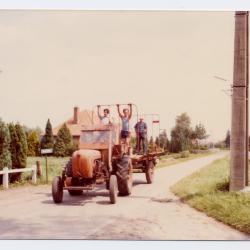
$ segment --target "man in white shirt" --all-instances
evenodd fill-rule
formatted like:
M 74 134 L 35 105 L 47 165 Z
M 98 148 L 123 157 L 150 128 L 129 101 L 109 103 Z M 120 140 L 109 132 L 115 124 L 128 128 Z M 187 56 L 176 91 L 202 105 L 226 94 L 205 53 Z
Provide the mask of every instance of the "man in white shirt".
M 108 108 L 107 110 L 107 108 L 103 110 L 103 117 L 100 113 L 100 105 L 96 106 L 98 107 L 98 116 L 101 121 L 101 122 L 103 125 L 107 125 L 111 124 L 110 117 L 110 112 Z

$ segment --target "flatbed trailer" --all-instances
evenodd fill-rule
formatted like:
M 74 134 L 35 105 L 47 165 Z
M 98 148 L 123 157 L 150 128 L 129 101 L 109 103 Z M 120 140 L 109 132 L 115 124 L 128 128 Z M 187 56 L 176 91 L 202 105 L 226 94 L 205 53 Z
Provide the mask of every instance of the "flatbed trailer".
M 130 156 L 131 162 L 132 163 L 133 173 L 145 173 L 146 177 L 147 183 L 150 184 L 153 182 L 154 174 L 154 169 L 158 162 L 158 158 L 159 156 L 164 154 L 164 152 L 162 151 L 153 151 L 155 152 L 151 152 L 144 155 L 134 154 Z

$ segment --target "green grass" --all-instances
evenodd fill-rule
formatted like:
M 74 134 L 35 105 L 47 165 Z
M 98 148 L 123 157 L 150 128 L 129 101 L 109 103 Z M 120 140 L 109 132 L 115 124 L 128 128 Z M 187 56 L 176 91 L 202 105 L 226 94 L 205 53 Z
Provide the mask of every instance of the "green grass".
M 229 192 L 229 161 L 227 157 L 216 161 L 199 171 L 183 179 L 170 188 L 184 202 L 201 211 L 204 212 L 208 215 L 243 232 L 250 233 L 250 194 L 246 194 L 241 192 Z
M 59 157 L 48 157 L 48 183 L 51 183 L 54 176 L 61 175 L 62 171 L 62 166 L 66 164 L 69 159 L 69 157 L 57 158 Z M 37 181 L 36 185 L 46 184 L 46 164 L 45 157 L 28 157 L 27 160 L 27 167 L 31 167 L 32 165 L 36 164 L 36 160 L 41 162 L 42 172 L 42 176 L 38 178 L 37 176 Z M 31 184 L 31 172 L 25 172 L 21 174 L 21 180 L 17 182 L 9 184 L 9 188 L 14 188 L 22 186 L 27 186 Z M 3 186 L 1 184 L 0 189 L 1 190 L 3 190 Z
M 190 153 L 189 156 L 190 157 L 181 158 L 179 153 L 175 153 L 167 155 L 162 156 L 160 157 L 160 161 L 158 165 L 157 164 L 157 168 L 160 168 L 170 166 L 179 163 L 194 159 L 203 157 L 208 156 L 212 154 L 213 154 L 213 152 L 209 152 L 205 151 L 204 153 L 200 153 L 194 154 Z
M 47 158 L 48 170 L 48 178 L 49 182 L 51 182 L 54 176 L 61 175 L 62 170 L 62 166 L 66 164 L 69 159 L 69 157 L 49 157 Z M 36 162 L 36 161 L 40 161 L 42 168 L 42 178 L 38 178 L 38 184 L 42 184 L 46 182 L 46 164 L 45 157 L 28 157 L 27 160 L 27 166 L 31 166 L 37 163 Z M 25 174 L 24 176 L 23 174 L 23 179 L 27 178 L 27 174 Z M 31 175 L 29 174 L 28 174 L 29 176 Z

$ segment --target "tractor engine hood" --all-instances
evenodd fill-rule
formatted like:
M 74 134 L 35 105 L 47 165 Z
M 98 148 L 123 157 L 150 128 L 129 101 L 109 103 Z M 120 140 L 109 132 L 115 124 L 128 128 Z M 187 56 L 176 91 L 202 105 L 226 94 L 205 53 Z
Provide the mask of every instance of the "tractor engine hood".
M 72 156 L 72 169 L 73 177 L 86 178 L 93 178 L 94 169 L 96 164 L 96 160 L 97 160 L 101 159 L 101 155 L 100 151 L 96 150 L 81 149 L 74 152 Z

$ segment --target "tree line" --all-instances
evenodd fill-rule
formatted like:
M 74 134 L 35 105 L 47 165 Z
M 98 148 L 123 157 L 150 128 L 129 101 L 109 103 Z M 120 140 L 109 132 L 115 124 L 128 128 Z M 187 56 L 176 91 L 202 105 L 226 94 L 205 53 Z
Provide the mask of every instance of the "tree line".
M 73 141 L 69 130 L 65 123 L 59 130 L 56 139 L 54 139 L 52 128 L 49 118 L 46 125 L 45 133 L 42 137 L 42 132 L 40 128 L 31 129 L 18 123 L 11 123 L 7 124 L 0 119 L 0 171 L 5 167 L 16 169 L 14 168 L 22 168 L 26 167 L 27 163 L 27 156 L 40 156 L 42 148 L 53 148 L 54 154 L 56 156 L 66 156 L 71 155 L 77 146 Z M 13 179 L 18 180 L 21 174 L 12 174 Z
M 170 138 L 169 140 L 165 129 L 161 130 L 160 134 L 155 139 L 151 136 L 148 142 L 149 149 L 153 149 L 155 147 L 159 147 L 166 152 L 175 153 L 186 151 L 191 151 L 207 149 L 206 145 L 199 143 L 208 137 L 206 130 L 203 124 L 199 123 L 193 128 L 191 125 L 191 120 L 187 113 L 182 113 L 181 115 L 177 116 L 175 122 L 175 126 L 171 130 Z M 133 138 L 132 142 L 136 140 Z

